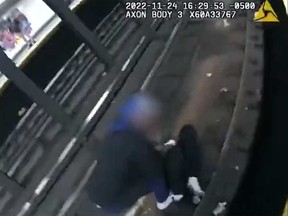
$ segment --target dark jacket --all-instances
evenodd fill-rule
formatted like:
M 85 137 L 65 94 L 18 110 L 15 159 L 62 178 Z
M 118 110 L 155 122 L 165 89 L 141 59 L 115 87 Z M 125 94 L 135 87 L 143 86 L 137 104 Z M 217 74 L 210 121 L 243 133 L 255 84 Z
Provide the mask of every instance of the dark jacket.
M 150 142 L 138 132 L 127 129 L 125 130 L 117 130 L 112 132 L 104 139 L 100 156 L 97 167 L 88 184 L 87 191 L 91 200 L 105 209 L 111 209 L 115 212 L 119 212 L 133 205 L 137 200 L 139 198 L 151 192 L 155 193 L 157 200 L 161 202 L 165 201 L 168 196 L 168 190 L 164 181 L 164 168 L 161 160 L 161 156 L 154 150 Z

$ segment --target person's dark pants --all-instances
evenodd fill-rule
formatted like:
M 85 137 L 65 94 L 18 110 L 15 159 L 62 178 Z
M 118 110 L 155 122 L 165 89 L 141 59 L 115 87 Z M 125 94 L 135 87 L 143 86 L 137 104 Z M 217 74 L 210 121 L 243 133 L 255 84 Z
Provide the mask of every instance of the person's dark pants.
M 192 202 L 192 197 L 191 192 L 187 189 L 188 178 L 193 176 L 197 178 L 200 174 L 202 155 L 201 149 L 197 142 L 197 133 L 195 129 L 192 125 L 184 125 L 180 131 L 176 145 L 176 146 L 171 148 L 167 153 L 165 157 L 165 161 L 167 181 L 169 182 L 169 186 L 171 190 L 174 194 L 183 194 L 186 201 L 186 199 Z

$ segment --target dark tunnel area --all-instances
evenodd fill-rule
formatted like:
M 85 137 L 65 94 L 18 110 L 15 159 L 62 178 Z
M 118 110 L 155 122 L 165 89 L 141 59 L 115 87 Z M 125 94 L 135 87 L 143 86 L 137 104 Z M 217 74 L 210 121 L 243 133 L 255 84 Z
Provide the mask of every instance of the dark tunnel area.
M 279 17 L 280 23 L 270 24 L 264 25 L 264 45 L 265 43 L 264 58 L 265 65 L 264 72 L 264 81 L 263 96 L 261 112 L 256 135 L 251 153 L 247 172 L 243 179 L 237 194 L 234 199 L 230 209 L 229 215 L 281 215 L 287 200 L 288 188 L 287 181 L 288 177 L 287 168 L 287 161 L 286 159 L 288 150 L 287 129 L 286 123 L 288 120 L 288 112 L 287 114 L 288 104 L 287 96 L 288 88 L 288 64 L 287 59 L 288 39 L 288 30 L 287 26 L 288 22 L 288 18 L 282 1 L 277 1 L 271 0 L 270 2 L 276 13 Z

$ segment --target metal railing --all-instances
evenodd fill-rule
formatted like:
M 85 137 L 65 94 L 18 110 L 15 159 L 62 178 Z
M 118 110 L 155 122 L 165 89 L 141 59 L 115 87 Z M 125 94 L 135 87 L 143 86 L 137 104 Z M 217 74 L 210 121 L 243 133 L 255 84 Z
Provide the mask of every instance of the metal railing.
M 8 138 L 6 142 L 0 147 L 0 156 L 1 154 L 0 163 L 1 169 L 5 172 L 9 172 L 11 165 L 20 154 L 28 151 L 30 146 L 33 146 L 35 139 L 39 138 L 43 132 L 52 122 L 51 117 L 41 108 L 33 104 L 32 106 L 18 124 L 12 134 Z M 88 70 L 85 70 L 87 66 L 91 64 L 96 57 L 91 52 L 83 43 L 69 60 L 60 70 L 48 85 L 44 91 L 62 105 L 68 99 L 73 89 L 76 88 L 80 80 L 87 74 Z M 95 33 L 104 32 L 107 34 L 102 34 L 102 40 L 104 44 L 108 45 L 115 36 L 115 34 L 119 28 L 123 28 L 127 21 L 128 20 L 123 20 L 123 9 L 122 11 L 118 4 L 112 11 L 96 28 Z M 16 141 L 20 137 L 25 137 L 25 139 L 20 142 Z M 107 24 L 112 21 L 112 24 Z
M 73 90 L 77 91 L 80 83 L 84 84 L 88 74 L 92 72 L 86 69 L 93 64 L 104 65 L 104 68 L 94 76 L 101 80 L 104 76 L 107 81 L 112 80 L 105 88 L 103 94 L 86 116 L 85 120 L 81 123 L 81 127 L 77 129 L 77 133 L 73 135 L 67 143 L 62 143 L 65 147 L 53 166 L 49 168 L 47 174 L 40 183 L 41 190 L 38 189 L 33 192 L 33 188 L 28 188 L 23 192 L 25 197 L 30 195 L 29 203 L 31 203 L 31 208 L 38 202 L 53 183 L 62 170 L 71 159 L 71 155 L 73 155 L 81 145 L 82 141 L 99 121 L 119 90 L 123 85 L 140 57 L 151 41 L 151 31 L 148 35 L 141 27 L 139 31 L 144 33 L 137 40 L 135 47 L 130 55 L 120 67 L 118 62 L 111 66 L 107 69 L 100 59 L 92 52 L 84 45 L 79 48 L 73 56 L 58 73 L 51 83 L 47 87 L 44 91 L 65 108 L 67 102 L 73 98 Z M 22 171 L 23 161 L 30 160 L 30 156 L 35 156 L 35 151 L 39 151 L 37 156 L 42 157 L 44 153 L 43 146 L 46 142 L 41 135 L 47 132 L 47 127 L 59 127 L 58 133 L 64 134 L 68 131 L 57 122 L 57 118 L 52 120 L 51 116 L 45 112 L 45 107 L 41 108 L 33 104 L 33 105 L 18 125 L 12 135 L 8 138 L 6 142 L 0 149 L 1 158 L 0 163 L 1 169 L 11 177 L 17 179 L 19 183 L 26 184 L 24 175 L 16 171 Z M 109 50 L 109 47 L 124 28 L 129 24 L 129 29 L 136 28 L 136 24 L 132 20 L 128 22 L 124 17 L 123 9 L 118 5 L 114 9 L 101 24 L 97 27 L 96 32 L 99 37 L 102 44 Z M 28 174 L 36 164 L 38 158 L 32 158 L 34 162 L 25 168 Z M 150 28 L 156 30 L 162 23 L 154 20 Z M 46 158 L 50 158 L 51 150 L 46 153 Z M 19 215 L 27 215 L 28 209 L 22 214 L 20 211 Z M 19 209 L 22 204 L 18 203 L 15 209 Z M 83 99 L 78 101 L 79 105 Z M 69 112 L 73 112 L 73 107 Z M 77 119 L 72 122 L 74 124 Z M 130 34 L 133 35 L 131 30 Z

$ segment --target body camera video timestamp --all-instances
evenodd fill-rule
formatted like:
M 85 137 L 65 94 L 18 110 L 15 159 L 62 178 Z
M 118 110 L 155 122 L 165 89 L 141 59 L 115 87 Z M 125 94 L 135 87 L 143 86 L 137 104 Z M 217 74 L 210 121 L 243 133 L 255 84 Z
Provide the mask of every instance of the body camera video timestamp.
M 160 19 L 168 19 L 174 16 L 178 18 L 183 18 L 184 15 L 186 15 L 191 19 L 232 19 L 236 16 L 238 11 L 243 10 L 255 10 L 256 6 L 254 2 L 235 2 L 232 4 L 227 5 L 222 1 L 209 2 L 207 1 L 193 2 L 195 1 L 185 1 L 181 2 L 175 1 L 169 1 L 165 3 L 158 1 L 153 1 L 152 3 L 144 2 L 137 2 L 129 1 L 125 2 L 126 18 L 144 19 L 148 17 Z

